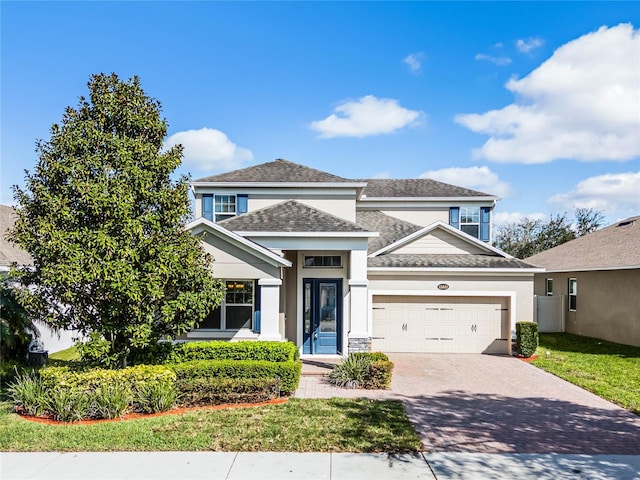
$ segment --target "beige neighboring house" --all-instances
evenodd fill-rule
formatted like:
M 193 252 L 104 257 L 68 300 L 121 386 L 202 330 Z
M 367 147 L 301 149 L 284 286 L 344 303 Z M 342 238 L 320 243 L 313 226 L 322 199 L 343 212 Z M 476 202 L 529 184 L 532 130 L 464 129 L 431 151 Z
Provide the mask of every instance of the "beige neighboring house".
M 8 272 L 13 263 L 23 266 L 32 265 L 32 259 L 27 252 L 19 248 L 13 243 L 8 241 L 5 237 L 7 231 L 14 227 L 15 221 L 15 211 L 13 207 L 5 205 L 0 205 L 0 272 Z M 53 332 L 49 327 L 39 322 L 35 322 L 40 332 L 40 341 L 43 345 L 44 349 L 52 353 L 71 347 L 74 343 L 73 337 L 75 332 L 67 331 Z
M 527 258 L 526 262 L 545 268 L 546 272 L 535 274 L 535 296 L 564 296 L 564 328 L 566 332 L 602 339 L 624 344 L 640 346 L 640 216 L 634 216 L 587 235 Z

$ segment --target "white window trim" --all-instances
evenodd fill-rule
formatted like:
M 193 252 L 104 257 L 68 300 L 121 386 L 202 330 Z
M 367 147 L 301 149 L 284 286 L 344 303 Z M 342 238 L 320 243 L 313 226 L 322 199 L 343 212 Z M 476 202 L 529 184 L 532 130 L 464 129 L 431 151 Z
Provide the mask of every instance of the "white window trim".
M 545 296 L 553 296 L 553 286 L 552 287 L 550 291 L 549 289 L 549 281 L 553 285 L 553 278 L 551 277 L 547 278 L 545 278 Z
M 220 308 L 220 329 L 214 328 L 198 328 L 197 331 L 224 332 L 253 331 L 254 324 L 256 291 L 254 279 L 228 279 L 223 282 L 251 282 L 252 288 L 252 296 L 253 302 L 250 304 L 234 304 L 236 303 L 228 304 L 226 301 L 226 289 L 225 291 L 225 295 L 217 308 Z M 228 305 L 235 306 L 251 306 L 251 323 L 249 327 L 237 328 L 226 328 L 226 308 Z
M 481 207 L 477 206 L 459 206 L 459 216 L 458 221 L 459 225 L 459 229 L 465 233 L 467 233 L 463 230 L 463 226 L 477 226 L 477 235 L 471 235 L 469 232 L 468 234 L 476 238 L 480 239 L 481 215 Z M 470 210 L 474 211 L 473 215 L 474 217 L 477 210 L 477 214 L 478 222 L 463 222 L 463 209 Z
M 237 216 L 237 194 L 224 194 L 226 193 L 219 194 L 213 193 L 213 219 L 214 223 L 218 221 L 216 217 L 219 215 L 224 215 L 226 219 L 232 217 Z M 234 212 L 216 212 L 216 206 L 217 202 L 215 201 L 220 197 L 233 197 Z
M 577 309 L 577 278 L 575 277 L 570 277 L 568 280 L 568 303 L 569 311 L 571 311 L 575 312 Z M 572 281 L 576 282 L 575 283 L 575 294 L 573 294 L 572 295 L 570 286 Z M 572 309 L 571 306 L 571 296 L 575 297 L 576 308 Z

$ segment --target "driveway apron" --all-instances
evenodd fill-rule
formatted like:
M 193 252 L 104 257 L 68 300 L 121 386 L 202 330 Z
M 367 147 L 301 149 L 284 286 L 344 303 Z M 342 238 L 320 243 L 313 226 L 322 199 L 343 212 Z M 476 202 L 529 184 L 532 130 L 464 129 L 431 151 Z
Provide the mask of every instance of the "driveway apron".
M 404 402 L 409 417 L 419 434 L 426 452 L 526 453 L 615 454 L 640 455 L 640 417 L 629 412 L 584 390 L 513 357 L 475 354 L 389 354 L 390 358 L 395 364 L 392 386 L 393 397 L 398 398 Z

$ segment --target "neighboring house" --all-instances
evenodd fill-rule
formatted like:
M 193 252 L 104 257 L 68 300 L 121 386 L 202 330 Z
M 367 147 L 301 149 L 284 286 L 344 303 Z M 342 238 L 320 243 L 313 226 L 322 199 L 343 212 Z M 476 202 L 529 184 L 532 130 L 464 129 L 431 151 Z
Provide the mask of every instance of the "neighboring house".
M 186 339 L 218 339 L 291 340 L 299 346 L 302 354 L 344 354 L 355 351 L 379 350 L 391 352 L 466 352 L 511 353 L 511 333 L 516 321 L 533 319 L 533 275 L 540 270 L 491 246 L 493 208 L 499 197 L 427 179 L 363 180 L 347 179 L 284 160 L 275 161 L 196 180 L 191 185 L 196 198 L 195 220 L 186 227 L 195 235 L 201 235 L 204 248 L 214 256 L 213 273 L 226 282 L 225 302 L 187 335 Z
M 546 272 L 535 274 L 535 294 L 539 296 L 552 295 L 564 295 L 565 329 L 568 332 L 630 345 L 640 346 L 640 216 L 635 216 L 530 257 L 525 261 L 545 268 Z
M 8 273 L 12 264 L 15 263 L 19 266 L 29 266 L 33 264 L 32 259 L 27 252 L 19 248 L 13 243 L 8 241 L 5 237 L 7 231 L 14 227 L 15 221 L 15 211 L 13 207 L 5 205 L 0 205 L 0 272 Z M 73 337 L 76 336 L 75 332 L 62 330 L 56 333 L 46 325 L 40 322 L 35 322 L 40 334 L 40 340 L 44 349 L 53 353 L 71 347 L 74 343 Z

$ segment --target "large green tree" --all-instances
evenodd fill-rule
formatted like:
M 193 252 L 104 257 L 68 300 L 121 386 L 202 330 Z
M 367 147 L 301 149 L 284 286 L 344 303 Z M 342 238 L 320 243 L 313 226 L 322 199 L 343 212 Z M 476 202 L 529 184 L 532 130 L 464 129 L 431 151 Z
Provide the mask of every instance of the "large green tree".
M 41 320 L 57 328 L 72 329 L 106 342 L 103 360 L 111 366 L 124 366 L 131 348 L 144 346 L 161 338 L 183 334 L 200 321 L 221 301 L 221 284 L 212 277 L 210 267 L 211 258 L 204 252 L 198 239 L 183 229 L 190 214 L 187 176 L 172 180 L 171 175 L 181 162 L 182 146 L 163 151 L 163 140 L 167 131 L 167 123 L 161 116 L 160 103 L 145 94 L 137 77 L 124 81 L 116 75 L 97 74 L 89 78 L 89 98 L 80 97 L 78 107 L 67 107 L 61 123 L 52 125 L 50 140 L 37 142 L 38 161 L 34 173 L 26 171 L 25 188 L 14 187 L 17 221 L 9 237 L 32 256 L 34 268 L 14 271 L 24 288 L 20 290 L 20 299 L 31 318 Z
M 552 214 L 548 220 L 533 219 L 526 217 L 516 222 L 504 224 L 498 227 L 494 245 L 517 258 L 523 259 L 592 232 L 596 230 L 602 226 L 603 216 L 601 212 L 590 208 L 576 208 L 573 222 L 565 212 L 560 214 Z

